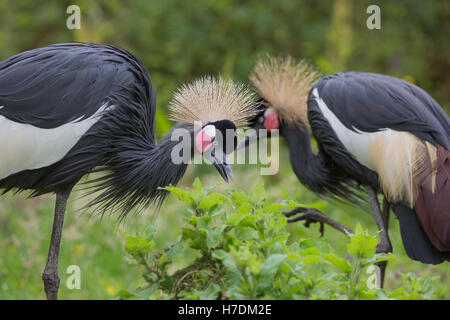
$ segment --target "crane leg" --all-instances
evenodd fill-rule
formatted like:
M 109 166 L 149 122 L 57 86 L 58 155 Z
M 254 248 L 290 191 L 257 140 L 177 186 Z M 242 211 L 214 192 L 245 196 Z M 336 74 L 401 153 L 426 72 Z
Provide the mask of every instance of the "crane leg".
M 70 194 L 70 190 L 66 192 L 57 193 L 56 196 L 55 210 L 51 237 L 48 256 L 45 268 L 42 276 L 45 292 L 48 300 L 56 300 L 58 292 L 60 281 L 58 274 L 58 258 L 65 211 L 67 200 Z
M 285 217 L 290 217 L 299 213 L 303 213 L 301 215 L 288 219 L 288 223 L 299 221 L 305 221 L 305 226 L 308 227 L 312 223 L 320 223 L 320 230 L 321 236 L 323 236 L 324 230 L 324 224 L 328 225 L 339 231 L 343 232 L 345 234 L 349 234 L 347 233 L 353 234 L 354 232 L 350 229 L 336 221 L 327 216 L 318 210 L 314 208 L 304 207 L 299 207 L 288 212 L 284 212 Z
M 372 213 L 375 219 L 378 229 L 380 232 L 380 241 L 376 249 L 376 253 L 388 253 L 392 252 L 392 246 L 388 235 L 389 217 L 390 205 L 385 197 L 383 203 L 383 211 L 381 211 L 377 196 L 377 192 L 372 187 L 368 186 L 367 188 L 369 197 L 369 201 L 372 209 Z M 388 261 L 382 261 L 376 263 L 380 270 L 380 283 L 382 289 L 384 286 L 385 274 Z

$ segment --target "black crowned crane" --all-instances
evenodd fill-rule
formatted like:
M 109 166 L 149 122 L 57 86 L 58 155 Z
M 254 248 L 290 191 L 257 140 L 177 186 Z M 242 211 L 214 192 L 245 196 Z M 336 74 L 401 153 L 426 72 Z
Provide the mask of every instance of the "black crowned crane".
M 6 192 L 13 190 L 32 190 L 33 196 L 49 193 L 56 193 L 56 204 L 48 260 L 42 277 L 48 299 L 56 299 L 59 283 L 57 268 L 59 248 L 66 203 L 72 189 L 83 176 L 89 173 L 98 172 L 88 184 L 90 190 L 99 194 L 89 205 L 101 211 L 120 211 L 122 216 L 134 208 L 138 210 L 153 204 L 158 209 L 167 192 L 159 188 L 178 182 L 186 170 L 187 161 L 172 161 L 172 150 L 178 145 L 178 153 L 183 157 L 191 151 L 203 153 L 209 151 L 207 157 L 216 167 L 225 181 L 232 174 L 226 160 L 225 151 L 216 146 L 215 136 L 219 131 L 225 138 L 225 129 L 233 130 L 242 125 L 251 114 L 252 94 L 243 86 L 222 78 L 204 77 L 180 88 L 171 102 L 172 117 L 180 122 L 157 145 L 155 139 L 155 118 L 156 98 L 149 75 L 142 63 L 125 50 L 112 46 L 77 43 L 51 45 L 21 53 L 0 62 L 0 187 Z M 172 135 L 178 129 L 182 129 L 190 135 L 188 140 L 180 134 Z M 195 132 L 194 120 L 201 124 Z M 179 147 L 184 143 L 185 149 Z
M 373 215 L 380 231 L 380 241 L 377 252 L 391 252 L 392 248 L 388 234 L 389 211 L 391 206 L 399 221 L 401 235 L 407 255 L 412 259 L 435 265 L 450 260 L 450 119 L 436 101 L 420 88 L 406 81 L 385 75 L 357 72 L 342 72 L 328 75 L 319 79 L 318 74 L 304 62 L 297 63 L 291 58 L 269 58 L 257 62 L 250 79 L 260 96 L 260 112 L 252 121 L 252 128 L 268 130 L 279 129 L 279 133 L 285 140 L 289 149 L 292 168 L 299 180 L 311 190 L 319 194 L 354 200 L 357 189 L 364 185 L 368 192 Z M 290 221 L 306 220 L 310 222 L 318 212 L 310 208 L 298 208 L 287 214 L 304 213 Z M 309 128 L 318 144 L 318 154 L 314 153 L 311 148 Z M 384 195 L 384 208 L 381 212 L 377 197 L 378 192 Z M 250 134 L 241 143 L 238 148 L 248 144 L 252 139 Z M 382 271 L 381 283 L 383 283 L 386 263 L 381 263 Z M 332 225 L 343 231 L 348 231 L 339 223 Z M 316 221 L 328 222 L 318 214 Z

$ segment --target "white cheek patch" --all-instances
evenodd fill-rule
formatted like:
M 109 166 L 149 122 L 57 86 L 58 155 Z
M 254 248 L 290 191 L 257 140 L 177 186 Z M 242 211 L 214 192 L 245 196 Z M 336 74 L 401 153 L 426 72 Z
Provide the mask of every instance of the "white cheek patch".
M 272 114 L 276 114 L 276 112 L 274 108 L 272 107 L 270 107 L 264 112 L 264 116 L 267 116 Z
M 215 138 L 215 135 L 216 131 L 214 126 L 212 125 L 207 125 L 197 133 L 195 140 L 195 144 L 196 148 L 200 153 L 204 153 L 205 151 L 211 147 L 213 139 Z
M 208 125 L 203 128 L 203 132 L 209 137 L 212 139 L 215 138 L 216 132 L 215 126 L 213 125 Z
M 209 137 L 210 141 L 211 141 L 215 138 L 216 132 L 215 126 L 213 125 L 208 125 L 204 127 L 202 131 L 203 131 L 206 136 Z M 213 144 L 212 142 L 205 147 L 203 149 L 203 154 L 206 150 L 210 149 Z

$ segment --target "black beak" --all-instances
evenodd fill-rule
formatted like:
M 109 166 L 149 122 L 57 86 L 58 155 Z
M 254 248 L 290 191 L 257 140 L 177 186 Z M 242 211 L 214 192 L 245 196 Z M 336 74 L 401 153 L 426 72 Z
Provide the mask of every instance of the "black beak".
M 246 135 L 238 144 L 236 149 L 238 150 L 247 148 L 249 145 L 257 141 L 261 138 L 261 134 L 262 130 L 265 130 L 267 134 L 264 138 L 270 138 L 270 131 L 269 131 L 265 128 L 263 124 L 258 123 L 251 128 Z
M 233 178 L 233 174 L 231 168 L 228 163 L 227 159 L 226 154 L 221 151 L 216 151 L 214 148 L 210 153 L 210 156 L 207 156 L 206 152 L 204 155 L 207 159 L 211 161 L 213 165 L 214 165 L 221 176 L 227 183 Z

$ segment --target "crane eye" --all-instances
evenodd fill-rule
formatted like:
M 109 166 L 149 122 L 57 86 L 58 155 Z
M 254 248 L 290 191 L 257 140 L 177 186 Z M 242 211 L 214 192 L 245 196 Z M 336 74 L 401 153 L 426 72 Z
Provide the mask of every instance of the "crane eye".
M 264 123 L 265 119 L 264 116 L 262 116 L 258 117 L 258 121 L 257 119 L 258 123 Z

